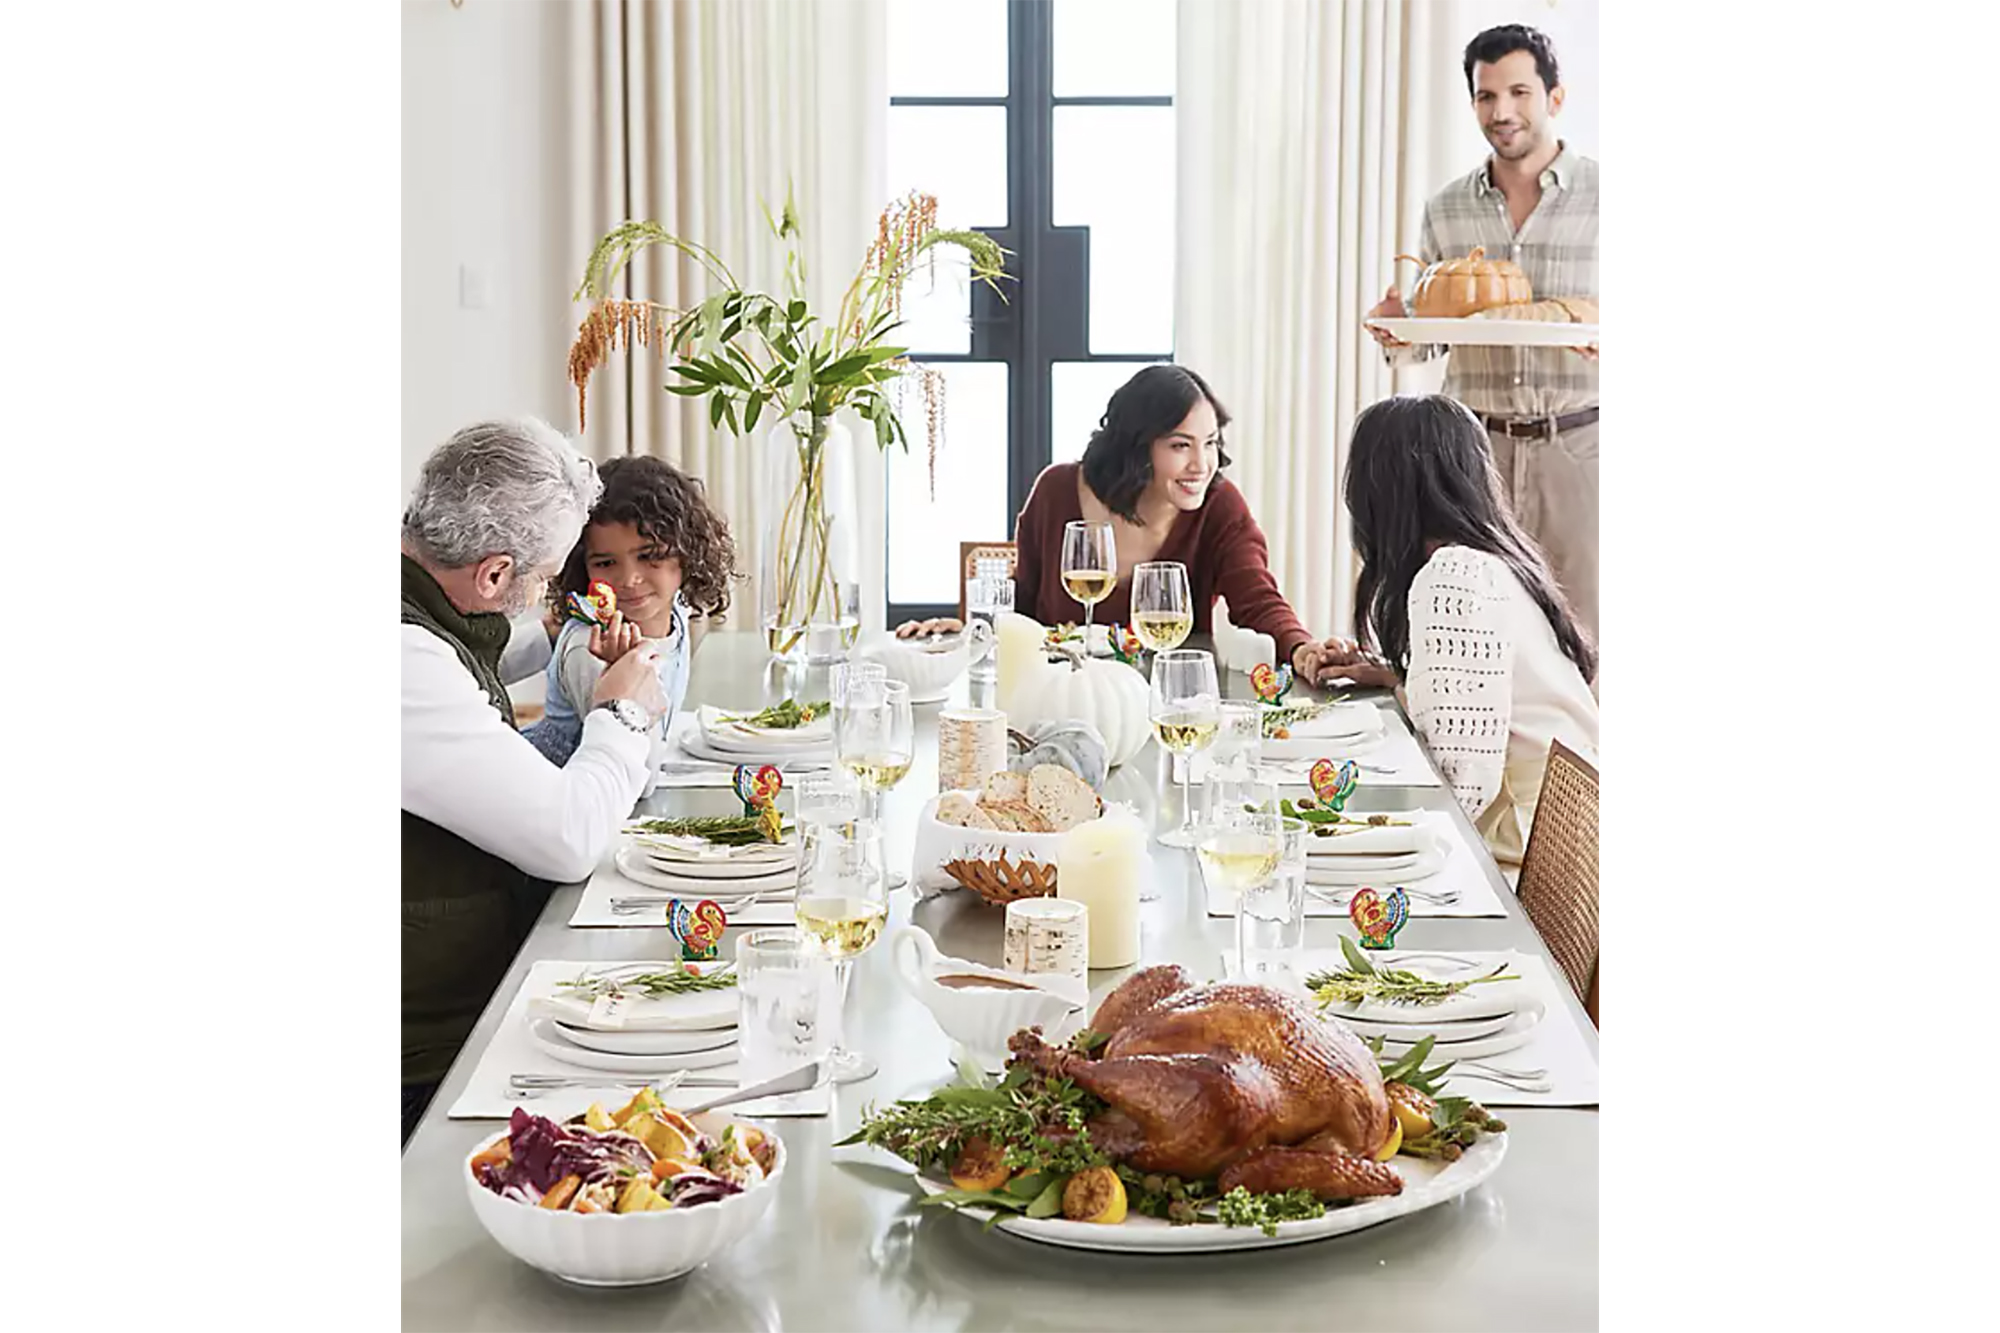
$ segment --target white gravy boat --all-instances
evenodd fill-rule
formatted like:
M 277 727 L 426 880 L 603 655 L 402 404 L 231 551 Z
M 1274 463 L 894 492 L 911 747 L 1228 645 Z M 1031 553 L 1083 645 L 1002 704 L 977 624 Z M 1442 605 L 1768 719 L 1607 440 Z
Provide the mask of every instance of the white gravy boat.
M 946 1034 L 959 1042 L 985 1069 L 998 1070 L 1008 1061 L 1007 1041 L 1017 1030 L 1038 1025 L 1049 1042 L 1061 1043 L 1083 1027 L 1091 995 L 1086 982 L 1065 975 L 1016 973 L 940 954 L 932 937 L 920 927 L 906 926 L 895 932 L 888 941 L 893 965 L 907 989 L 929 1010 Z M 958 985 L 946 984 L 944 979 L 962 979 Z M 979 985 L 980 980 L 1001 984 Z

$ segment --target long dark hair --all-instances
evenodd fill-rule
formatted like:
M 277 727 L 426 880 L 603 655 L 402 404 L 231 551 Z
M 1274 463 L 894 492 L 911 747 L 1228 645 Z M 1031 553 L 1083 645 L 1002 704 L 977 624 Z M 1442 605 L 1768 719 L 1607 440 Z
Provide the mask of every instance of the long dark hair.
M 1399 671 L 1406 668 L 1409 649 L 1408 595 L 1413 580 L 1429 558 L 1427 543 L 1458 545 L 1495 555 L 1506 563 L 1545 614 L 1562 649 L 1588 681 L 1595 678 L 1596 649 L 1576 623 L 1541 551 L 1516 522 L 1504 497 L 1485 431 L 1467 408 L 1447 396 L 1396 396 L 1373 404 L 1356 419 L 1350 444 L 1344 492 L 1363 566 L 1357 593 L 1363 633 Z
M 1176 364 L 1146 366 L 1115 391 L 1081 458 L 1081 473 L 1088 487 L 1109 510 L 1130 522 L 1138 525 L 1137 501 L 1152 478 L 1151 446 L 1179 426 L 1198 401 L 1206 399 L 1216 415 L 1219 468 L 1231 465 L 1221 433 L 1231 418 L 1204 380 L 1194 372 Z
M 628 523 L 682 562 L 681 596 L 695 612 L 719 620 L 729 606 L 731 581 L 737 577 L 735 548 L 725 519 L 707 503 L 702 483 L 655 456 L 637 455 L 611 459 L 596 469 L 604 487 L 587 523 Z M 587 542 L 580 536 L 551 589 L 551 602 L 560 610 L 565 592 L 586 592 L 591 579 L 586 566 Z

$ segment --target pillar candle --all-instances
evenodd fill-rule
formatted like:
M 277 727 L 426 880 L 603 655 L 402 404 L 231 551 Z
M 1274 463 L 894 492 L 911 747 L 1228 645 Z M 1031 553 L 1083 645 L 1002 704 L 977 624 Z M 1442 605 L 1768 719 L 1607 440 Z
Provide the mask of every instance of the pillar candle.
M 1109 807 L 1102 817 L 1076 826 L 1064 834 L 1058 850 L 1057 897 L 1081 902 L 1087 907 L 1090 924 L 1088 943 L 1089 965 L 1092 969 L 1126 967 L 1140 959 L 1140 895 L 1142 882 L 1149 869 L 1146 828 L 1135 816 L 1121 808 Z
M 1032 618 L 1013 612 L 1003 612 L 995 618 L 997 645 L 996 655 L 998 674 L 996 701 L 1002 712 L 1011 712 L 1015 693 L 1027 676 L 1044 664 L 1046 629 Z

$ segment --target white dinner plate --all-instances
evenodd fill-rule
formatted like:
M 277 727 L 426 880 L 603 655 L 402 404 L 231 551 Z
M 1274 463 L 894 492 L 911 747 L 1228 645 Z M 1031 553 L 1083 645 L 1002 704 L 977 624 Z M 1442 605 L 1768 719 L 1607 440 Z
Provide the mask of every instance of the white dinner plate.
M 1543 346 L 1566 347 L 1598 344 L 1600 325 L 1517 319 L 1378 317 L 1363 321 L 1405 341 L 1418 344 L 1498 346 Z
M 561 991 L 531 1001 L 531 1011 L 539 1016 L 554 1018 L 575 1026 L 591 1026 L 600 1030 L 693 1032 L 735 1028 L 738 1017 L 738 989 L 731 987 L 655 997 L 634 996 L 625 1006 L 615 1028 L 593 1021 L 591 1000 Z M 618 975 L 627 976 L 650 970 L 667 971 L 676 965 L 665 961 L 618 965 Z
M 682 1055 L 733 1047 L 737 1038 L 737 1028 L 713 1029 L 688 1033 L 644 1031 L 608 1031 L 573 1025 L 556 1020 L 554 1028 L 557 1036 L 575 1046 L 602 1053 L 641 1056 Z
M 795 862 L 798 855 L 798 845 L 791 820 L 784 824 L 788 840 L 777 844 L 761 842 L 737 846 L 717 845 L 696 837 L 677 835 L 653 834 L 628 830 L 626 835 L 632 844 L 643 849 L 649 860 L 697 863 L 704 865 L 761 865 L 766 871 L 774 864 Z
M 1458 1050 L 1460 1044 L 1496 1035 L 1515 1024 L 1521 1014 L 1534 1013 L 1530 1028 L 1544 1016 L 1545 1006 L 1539 998 L 1530 995 L 1515 1012 L 1476 1019 L 1440 1022 L 1415 1019 L 1411 1021 L 1389 1023 L 1351 1018 L 1342 1020 L 1356 1032 L 1365 1037 L 1382 1036 L 1387 1044 L 1406 1048 L 1428 1035 L 1435 1035 L 1440 1055 Z
M 1497 1055 L 1518 1049 L 1532 1041 L 1545 1011 L 1545 1007 L 1538 1000 L 1526 1004 L 1499 1030 L 1485 1037 L 1448 1043 L 1440 1042 L 1433 1047 L 1432 1058 L 1426 1061 L 1426 1065 L 1444 1060 L 1467 1060 Z M 1414 1045 L 1414 1041 L 1384 1038 L 1385 1055 L 1401 1054 Z M 1445 1092 L 1453 1096 L 1447 1072 Z
M 793 751 L 779 751 L 769 747 L 750 753 L 724 750 L 711 746 L 700 732 L 691 730 L 680 735 L 680 746 L 689 756 L 706 761 L 731 765 L 773 763 L 786 772 L 829 767 L 832 762 L 832 747 L 828 745 Z
M 1483 1018 L 1525 1012 L 1533 995 L 1527 973 L 1513 961 L 1508 964 L 1515 979 L 1479 982 L 1439 1002 L 1427 1005 L 1397 1004 L 1369 999 L 1357 1005 L 1332 1005 L 1320 1011 L 1326 1016 L 1348 1021 L 1357 1018 L 1378 1023 L 1417 1025 Z M 1445 980 L 1469 980 L 1467 972 L 1438 972 L 1426 968 L 1419 962 L 1404 963 L 1404 969 L 1420 975 Z M 1317 965 L 1306 968 L 1307 976 L 1323 970 Z M 1505 960 L 1495 959 L 1496 968 Z M 1484 975 L 1484 970 L 1469 975 Z
M 621 848 L 614 857 L 614 864 L 621 875 L 643 886 L 673 893 L 711 898 L 721 903 L 794 889 L 799 878 L 796 866 L 757 876 L 720 879 L 666 872 L 648 864 L 630 848 Z
M 1268 1236 L 1258 1227 L 1225 1227 L 1215 1223 L 1178 1226 L 1131 1211 L 1124 1222 L 1114 1225 L 1005 1215 L 994 1228 L 1022 1238 L 1067 1248 L 1126 1253 L 1202 1253 L 1277 1247 L 1311 1241 L 1357 1231 L 1443 1203 L 1460 1196 L 1489 1177 L 1504 1158 L 1508 1134 L 1483 1136 L 1454 1163 L 1398 1156 L 1390 1163 L 1406 1183 L 1402 1194 L 1361 1200 L 1331 1209 L 1322 1218 L 1278 1223 L 1275 1235 Z M 950 1187 L 949 1182 L 918 1175 L 917 1184 L 933 1196 Z M 983 1223 L 992 1217 L 994 1210 L 974 1207 L 956 1210 Z
M 1289 785 L 1307 785 L 1311 761 L 1326 758 L 1337 763 L 1346 758 L 1361 758 L 1379 749 L 1385 742 L 1387 732 L 1379 730 L 1351 737 L 1299 738 L 1283 740 L 1268 738 L 1262 741 L 1261 756 L 1263 761 L 1299 765 L 1296 777 L 1286 774 L 1284 780 Z M 1364 772 L 1361 776 L 1364 783 L 1369 775 Z
M 1309 846 L 1307 864 L 1310 871 L 1316 868 L 1332 871 L 1344 870 L 1359 873 L 1383 874 L 1407 871 L 1415 867 L 1428 849 L 1403 853 L 1367 854 L 1315 853 Z
M 690 858 L 657 849 L 635 839 L 631 845 L 635 863 L 667 876 L 706 881 L 721 880 L 745 880 L 796 874 L 797 848 L 775 848 L 781 855 L 750 858 Z
M 1410 864 L 1400 869 L 1386 870 L 1374 869 L 1325 856 L 1307 857 L 1306 884 L 1308 893 L 1320 888 L 1345 889 L 1372 887 L 1385 894 L 1396 885 L 1414 885 L 1434 876 L 1443 868 L 1450 854 L 1450 840 L 1435 836 L 1424 850 L 1416 854 Z
M 731 712 L 711 705 L 699 708 L 698 719 L 700 730 L 721 748 L 768 747 L 807 748 L 832 745 L 831 715 L 822 715 L 810 723 L 794 729 L 756 727 L 746 723 L 723 721 Z
M 534 1044 L 546 1054 L 563 1063 L 594 1071 L 645 1075 L 713 1067 L 734 1062 L 738 1057 L 735 1043 L 707 1050 L 678 1054 L 656 1055 L 625 1055 L 585 1049 L 565 1039 L 554 1020 L 545 1018 L 530 1022 L 528 1033 Z

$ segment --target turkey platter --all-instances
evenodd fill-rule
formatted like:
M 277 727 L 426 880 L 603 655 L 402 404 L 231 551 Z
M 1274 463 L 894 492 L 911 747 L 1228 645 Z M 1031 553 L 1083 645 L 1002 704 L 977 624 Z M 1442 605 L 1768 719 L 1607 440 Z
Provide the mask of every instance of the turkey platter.
M 915 1165 L 928 1202 L 960 1208 L 1025 1237 L 1090 1249 L 1187 1251 L 1281 1244 L 1351 1231 L 1455 1197 L 1492 1172 L 1505 1150 L 1505 1125 L 1468 1099 L 1437 1096 L 1440 1070 L 1422 1069 L 1429 1045 L 1387 1064 L 1343 1023 L 1284 991 L 1244 983 L 1197 984 L 1177 965 L 1140 970 L 1103 999 L 1087 1030 L 1065 1045 L 1051 1045 L 1036 1028 L 1014 1034 L 1007 1074 L 995 1085 L 965 1082 L 869 1113 L 849 1140 L 887 1149 Z

